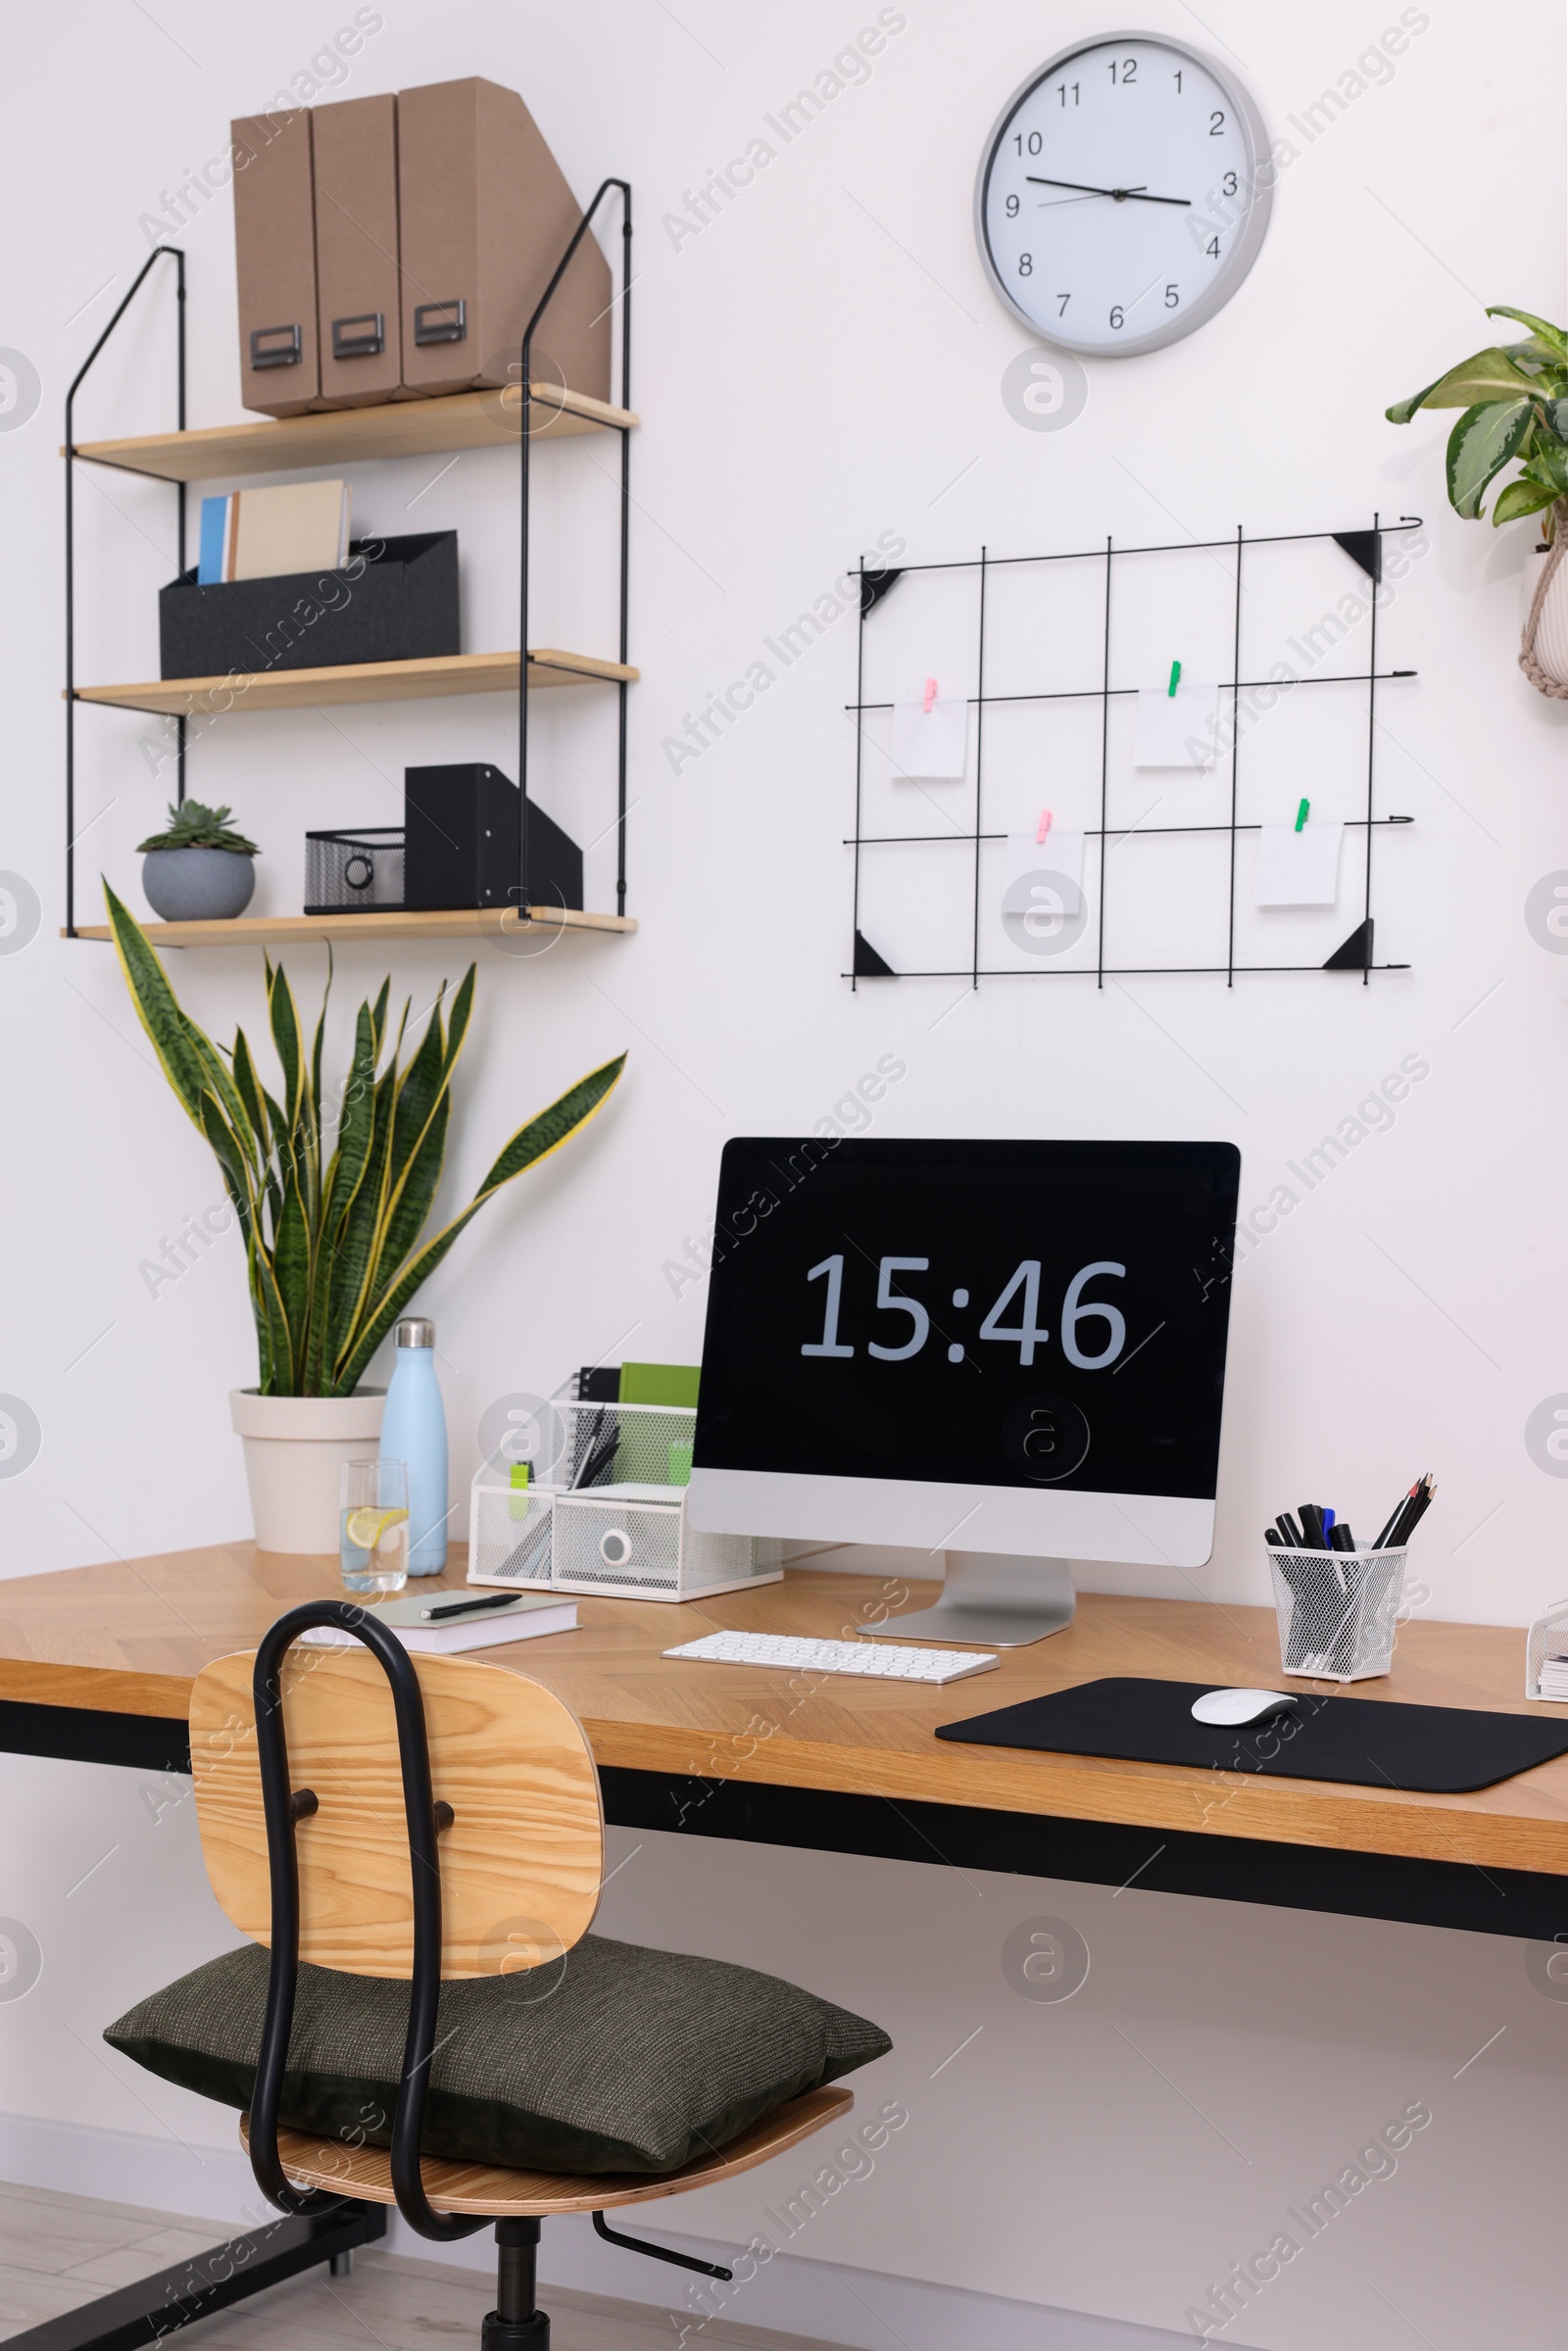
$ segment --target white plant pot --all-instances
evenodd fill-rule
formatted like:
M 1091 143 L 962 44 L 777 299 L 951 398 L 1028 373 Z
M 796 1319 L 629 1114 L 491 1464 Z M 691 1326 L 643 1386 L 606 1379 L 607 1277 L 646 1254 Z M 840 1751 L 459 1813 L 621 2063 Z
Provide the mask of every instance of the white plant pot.
M 1550 581 L 1538 622 L 1534 650 L 1540 668 L 1554 681 L 1568 687 L 1568 557 L 1564 558 Z M 1521 626 L 1527 626 L 1530 609 L 1542 570 L 1549 558 L 1547 549 L 1533 549 L 1524 575 Z
M 232 1428 L 242 1438 L 257 1545 L 264 1551 L 291 1554 L 336 1555 L 338 1549 L 341 1471 L 347 1461 L 376 1456 L 385 1396 L 382 1390 L 359 1390 L 349 1398 L 264 1396 L 254 1390 L 230 1391 Z

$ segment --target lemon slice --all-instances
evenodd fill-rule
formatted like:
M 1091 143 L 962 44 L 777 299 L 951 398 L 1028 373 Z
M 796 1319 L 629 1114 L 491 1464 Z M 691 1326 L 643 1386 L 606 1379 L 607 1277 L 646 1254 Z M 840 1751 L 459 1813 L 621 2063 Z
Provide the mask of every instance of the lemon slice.
M 367 1506 L 352 1511 L 347 1519 L 345 1531 L 351 1544 L 367 1551 L 374 1551 L 388 1526 L 404 1522 L 409 1514 L 401 1509 L 382 1509 Z

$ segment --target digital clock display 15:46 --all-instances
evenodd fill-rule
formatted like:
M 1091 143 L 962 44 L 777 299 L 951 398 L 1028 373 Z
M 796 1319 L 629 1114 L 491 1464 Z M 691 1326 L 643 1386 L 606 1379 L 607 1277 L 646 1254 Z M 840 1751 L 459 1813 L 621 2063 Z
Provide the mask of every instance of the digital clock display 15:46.
M 939 1482 L 1056 1485 L 1130 1494 L 1211 1495 L 1215 1489 L 1239 1155 L 1230 1145 L 744 1140 L 725 1146 L 710 1283 L 695 1457 L 705 1467 Z
M 1125 1317 L 1117 1304 L 1084 1299 L 1085 1285 L 1098 1276 L 1127 1277 L 1125 1264 L 1103 1258 L 1080 1267 L 1069 1282 L 1059 1309 L 1060 1346 L 1067 1362 L 1079 1370 L 1096 1371 L 1113 1364 L 1123 1352 L 1127 1332 Z M 976 1341 L 1017 1346 L 1019 1365 L 1029 1368 L 1052 1338 L 1051 1328 L 1040 1321 L 1042 1260 L 1030 1257 L 1020 1261 L 977 1327 Z M 895 1281 L 930 1271 L 930 1257 L 884 1255 L 876 1271 L 876 1311 L 908 1317 L 909 1329 L 899 1345 L 867 1339 L 866 1354 L 884 1362 L 905 1362 L 922 1352 L 931 1335 L 931 1313 L 918 1298 L 894 1288 Z M 802 1343 L 802 1355 L 848 1360 L 857 1350 L 839 1336 L 845 1274 L 845 1253 L 838 1250 L 810 1269 L 806 1279 L 827 1284 L 821 1339 Z M 1080 1327 L 1098 1320 L 1103 1327 L 1096 1350 L 1085 1351 Z M 949 1364 L 962 1365 L 968 1356 L 962 1340 L 951 1339 L 945 1350 Z M 971 1305 L 970 1290 L 960 1286 L 952 1291 L 951 1305 L 956 1315 Z M 1010 1324 L 1002 1319 L 1010 1309 L 1020 1318 Z

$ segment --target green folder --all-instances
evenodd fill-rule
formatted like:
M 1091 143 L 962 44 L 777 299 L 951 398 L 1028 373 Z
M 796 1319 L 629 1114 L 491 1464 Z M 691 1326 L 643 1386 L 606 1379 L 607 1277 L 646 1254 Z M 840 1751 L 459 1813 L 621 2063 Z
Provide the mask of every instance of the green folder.
M 654 1363 L 622 1362 L 619 1373 L 618 1400 L 623 1403 L 648 1404 L 695 1408 L 698 1402 L 700 1367 Z

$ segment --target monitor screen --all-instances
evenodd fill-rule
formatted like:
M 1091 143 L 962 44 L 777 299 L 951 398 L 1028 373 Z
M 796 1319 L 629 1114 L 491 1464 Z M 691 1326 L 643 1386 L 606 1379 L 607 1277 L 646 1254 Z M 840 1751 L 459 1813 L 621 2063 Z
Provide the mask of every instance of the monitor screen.
M 1232 1144 L 763 1139 L 731 1140 L 723 1152 L 694 1457 L 698 1470 L 1105 1496 L 1188 1497 L 1211 1503 L 1215 1495 L 1240 1155 Z

